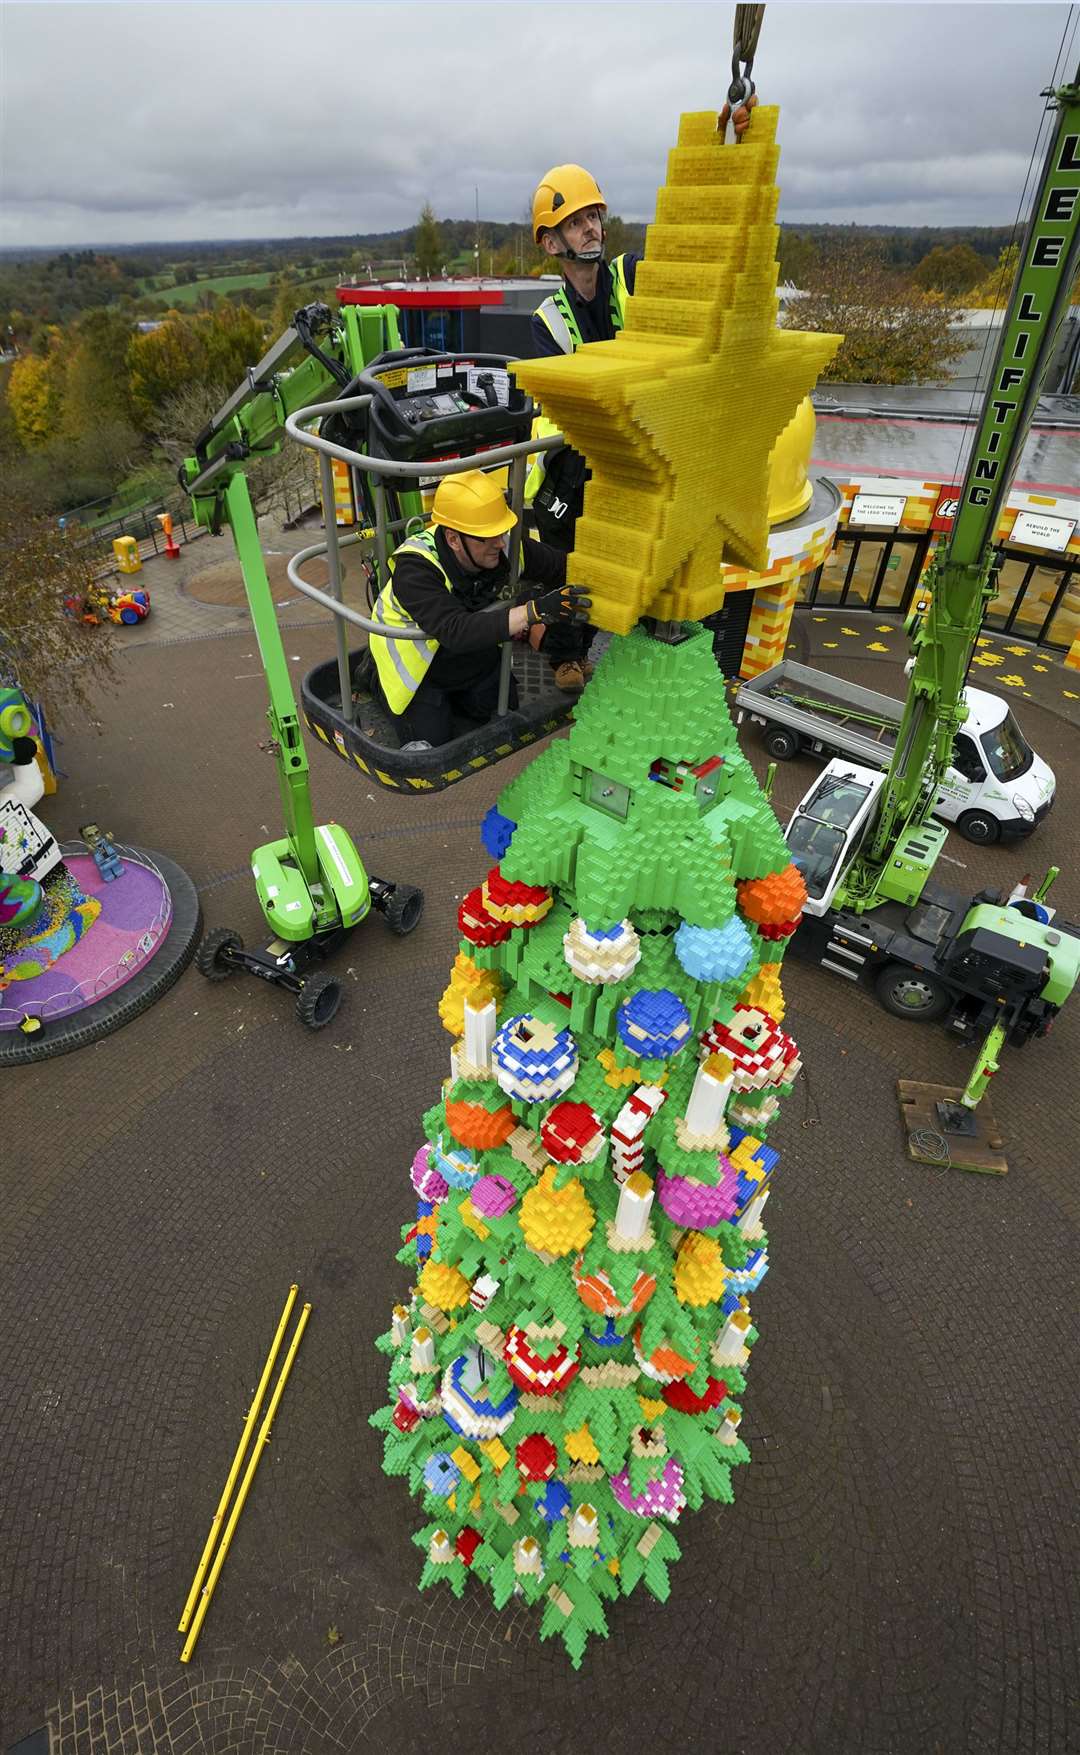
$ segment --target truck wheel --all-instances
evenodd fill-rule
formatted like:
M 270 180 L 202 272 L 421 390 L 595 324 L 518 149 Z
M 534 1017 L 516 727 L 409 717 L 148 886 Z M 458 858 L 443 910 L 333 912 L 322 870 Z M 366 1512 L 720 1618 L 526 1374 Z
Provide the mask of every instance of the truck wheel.
M 957 828 L 964 837 L 975 844 L 988 845 L 996 843 L 1000 837 L 1000 827 L 996 819 L 986 811 L 972 810 L 962 814 L 957 821 Z
M 423 891 L 413 886 L 397 885 L 387 901 L 383 912 L 388 928 L 398 936 L 405 936 L 417 926 L 423 913 L 424 903 Z
M 950 995 L 938 978 L 928 971 L 915 969 L 900 963 L 889 963 L 878 975 L 875 982 L 875 991 L 882 1006 L 894 1016 L 905 1020 L 930 1021 L 938 1019 L 949 1009 Z
M 315 1031 L 320 1030 L 330 1023 L 339 1008 L 343 995 L 341 983 L 335 978 L 326 974 L 314 976 L 306 981 L 296 1000 L 297 1015 L 306 1028 Z
M 767 729 L 764 738 L 765 747 L 770 756 L 778 760 L 788 761 L 799 753 L 800 741 L 798 735 L 784 727 L 774 726 Z
M 235 972 L 235 966 L 225 958 L 224 952 L 243 950 L 243 940 L 240 934 L 228 928 L 216 928 L 207 933 L 196 951 L 194 960 L 197 971 L 210 981 L 222 981 Z

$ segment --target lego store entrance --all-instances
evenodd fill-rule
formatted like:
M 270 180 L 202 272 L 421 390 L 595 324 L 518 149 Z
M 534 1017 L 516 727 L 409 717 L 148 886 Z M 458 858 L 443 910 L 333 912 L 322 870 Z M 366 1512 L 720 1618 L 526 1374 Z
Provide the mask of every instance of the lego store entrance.
M 863 610 L 905 617 L 930 553 L 931 534 L 852 535 L 842 531 L 826 561 L 805 582 L 798 601 L 818 609 Z M 988 630 L 1018 637 L 1057 651 L 1067 651 L 1080 628 L 1080 566 L 1073 555 L 1059 557 L 1004 545 L 1000 550 L 1002 561 L 995 596 L 988 609 L 984 624 Z

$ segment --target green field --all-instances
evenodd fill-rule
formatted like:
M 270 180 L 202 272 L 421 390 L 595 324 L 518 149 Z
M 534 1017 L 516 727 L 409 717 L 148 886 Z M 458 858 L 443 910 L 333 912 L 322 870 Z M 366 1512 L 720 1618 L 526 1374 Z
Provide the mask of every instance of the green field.
M 274 271 L 266 271 L 261 273 L 226 275 L 186 283 L 180 286 L 158 290 L 154 296 L 163 298 L 176 305 L 194 305 L 201 295 L 208 292 L 226 293 L 243 288 L 265 287 L 274 279 Z

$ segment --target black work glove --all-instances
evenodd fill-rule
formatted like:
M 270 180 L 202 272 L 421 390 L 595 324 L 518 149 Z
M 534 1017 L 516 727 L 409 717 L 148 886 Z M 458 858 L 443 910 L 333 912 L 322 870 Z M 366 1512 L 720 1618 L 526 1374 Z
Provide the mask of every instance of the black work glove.
M 549 626 L 562 622 L 587 623 L 592 604 L 591 598 L 582 587 L 566 584 L 529 601 L 526 606 L 528 618 L 527 626 L 531 627 L 539 623 Z

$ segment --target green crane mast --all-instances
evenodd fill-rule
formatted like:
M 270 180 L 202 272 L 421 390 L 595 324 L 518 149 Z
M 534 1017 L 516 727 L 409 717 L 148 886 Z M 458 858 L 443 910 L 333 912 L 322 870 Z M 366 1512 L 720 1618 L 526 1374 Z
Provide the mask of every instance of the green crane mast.
M 1047 153 L 950 537 L 934 558 L 925 581 L 929 602 L 913 636 L 914 662 L 901 721 L 874 828 L 847 873 L 835 901 L 859 913 L 872 909 L 919 876 L 928 879 L 947 835 L 946 827 L 929 819 L 951 755 L 955 735 L 965 716 L 963 690 L 974 645 L 996 583 L 994 539 L 999 514 L 1020 456 L 1080 260 L 1080 68 L 1072 83 L 1045 94 L 1057 112 L 1057 124 Z

